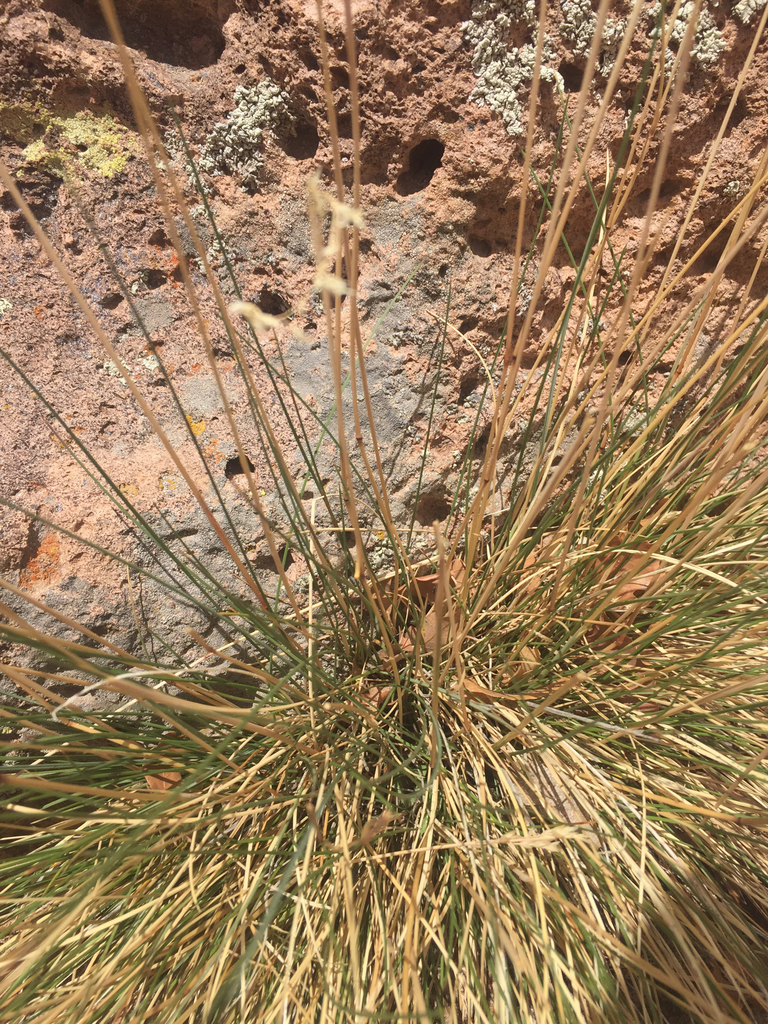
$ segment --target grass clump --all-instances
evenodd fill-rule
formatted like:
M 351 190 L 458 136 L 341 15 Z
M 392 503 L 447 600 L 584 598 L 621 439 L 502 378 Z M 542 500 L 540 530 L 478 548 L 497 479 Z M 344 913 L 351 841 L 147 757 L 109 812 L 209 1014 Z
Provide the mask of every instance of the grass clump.
M 7 728 L 28 730 L 5 743 L 2 1015 L 8 1021 L 608 1021 L 754 1021 L 768 1012 L 768 891 L 766 738 L 768 618 L 767 300 L 745 287 L 714 340 L 706 332 L 726 269 L 765 224 L 765 164 L 710 240 L 721 254 L 705 283 L 691 289 L 677 255 L 743 82 L 736 87 L 666 269 L 640 301 L 657 238 L 654 214 L 693 41 L 692 20 L 666 73 L 664 22 L 645 69 L 619 153 L 598 184 L 586 172 L 643 7 L 636 3 L 599 106 L 584 119 L 608 8 L 602 3 L 578 101 L 565 111 L 555 166 L 536 169 L 531 155 L 547 10 L 540 14 L 522 180 L 536 183 L 542 210 L 530 302 L 516 305 L 526 270 L 523 188 L 507 325 L 484 395 L 490 423 L 479 460 L 468 455 L 448 521 L 422 534 L 393 518 L 365 373 L 365 345 L 355 306 L 361 217 L 359 159 L 350 190 L 343 182 L 325 36 L 319 36 L 335 155 L 333 186 L 310 186 L 317 269 L 313 286 L 322 303 L 336 398 L 333 424 L 317 420 L 261 346 L 276 321 L 246 302 L 226 303 L 215 275 L 208 275 L 289 526 L 279 532 L 266 516 L 186 266 L 184 281 L 279 587 L 265 592 L 180 401 L 177 410 L 200 460 L 194 472 L 182 460 L 4 168 L 1 176 L 232 559 L 236 581 L 218 579 L 191 549 L 172 545 L 108 476 L 61 418 L 56 421 L 75 456 L 173 571 L 152 571 L 171 595 L 183 593 L 233 641 L 217 649 L 197 633 L 198 659 L 136 657 L 30 597 L 31 607 L 72 630 L 68 638 L 41 630 L 4 603 L 3 638 L 44 654 L 46 667 L 7 666 L 20 696 L 2 710 Z M 569 235 L 569 212 L 581 187 L 594 196 L 594 218 L 568 300 L 529 370 L 521 367 L 547 270 Z M 180 209 L 204 266 L 207 256 L 122 49 L 130 92 L 172 241 L 181 252 L 173 214 Z M 614 234 L 638 180 L 650 168 L 652 183 L 634 259 L 614 246 Z M 266 366 L 308 476 L 295 478 L 253 374 Z M 109 713 L 84 713 L 60 693 L 61 684 L 107 689 L 123 698 Z M 355 152 L 360 146 L 354 30 L 346 28 Z M 284 569 L 286 543 L 308 564 L 308 590 L 295 587 Z M 523 423 L 519 458 L 503 462 L 502 445 L 518 419 Z M 317 461 L 322 444 L 338 459 L 338 479 L 324 480 Z M 386 568 L 369 556 L 374 538 L 390 548 Z M 196 476 L 206 472 L 218 504 L 208 503 Z M 345 387 L 351 396 L 351 431 L 343 414 Z M 746 67 L 766 25 L 763 14 Z

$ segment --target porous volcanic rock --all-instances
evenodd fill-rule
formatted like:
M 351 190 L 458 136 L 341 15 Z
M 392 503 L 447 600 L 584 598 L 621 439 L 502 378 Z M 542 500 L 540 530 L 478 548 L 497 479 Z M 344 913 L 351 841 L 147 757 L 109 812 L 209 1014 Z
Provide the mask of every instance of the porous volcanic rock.
M 515 99 L 492 82 L 480 53 L 500 15 L 515 15 L 509 46 L 531 44 L 531 5 L 506 0 L 363 0 L 353 4 L 361 90 L 363 230 L 359 295 L 379 437 L 397 513 L 407 518 L 412 510 L 443 322 L 449 311 L 438 401 L 418 522 L 445 516 L 486 376 L 478 356 L 491 360 L 505 323 L 520 196 L 523 135 L 515 134 Z M 117 49 L 110 40 L 96 0 L 8 0 L 0 15 L 0 153 L 40 222 L 213 508 L 216 487 L 229 496 L 235 524 L 255 550 L 262 541 L 258 520 L 225 471 L 236 448 L 190 306 L 131 111 Z M 294 308 L 305 342 L 281 334 L 280 346 L 294 386 L 321 417 L 331 411 L 332 389 L 322 317 L 307 299 L 314 270 L 307 210 L 307 181 L 316 171 L 333 187 L 315 0 L 119 0 L 116 5 L 138 77 L 180 175 L 187 176 L 174 111 L 195 156 L 222 173 L 204 176 L 218 226 L 244 295 L 275 315 Z M 149 566 L 140 541 L 62 442 L 61 429 L 9 365 L 0 365 L 0 493 L 14 503 L 71 531 L 71 537 L 7 509 L 1 512 L 0 573 L 41 600 L 136 653 L 158 642 L 140 625 L 144 617 L 179 651 L 191 646 L 185 627 L 207 628 L 189 602 L 160 599 L 156 586 L 76 541 L 76 536 Z M 120 487 L 165 535 L 181 537 L 219 573 L 227 573 L 225 551 L 157 437 L 5 190 L 0 198 L 0 328 L 8 353 Z M 665 231 L 639 300 L 657 283 L 754 34 L 720 4 L 690 72 L 658 209 Z M 678 258 L 685 262 L 739 197 L 766 145 L 768 56 L 762 44 Z M 275 485 L 262 457 L 225 333 L 177 210 L 177 221 L 211 334 L 214 354 L 270 513 L 280 518 Z M 346 186 L 352 182 L 349 71 L 340 0 L 325 4 L 327 35 Z M 575 100 L 585 62 L 584 37 L 565 1 L 550 8 L 548 66 Z M 604 181 L 606 153 L 615 156 L 640 77 L 646 39 L 634 45 L 589 168 L 594 182 Z M 544 181 L 556 156 L 560 108 L 552 79 L 542 84 L 532 165 Z M 564 251 L 547 277 L 531 337 L 540 337 L 556 320 L 574 273 Z M 633 192 L 615 241 L 634 256 L 652 170 Z M 209 480 L 196 460 L 193 442 L 135 316 L 143 318 L 213 472 Z M 569 218 L 568 241 L 577 260 L 585 247 L 595 207 L 583 188 Z M 235 294 L 200 208 L 195 216 L 225 295 Z M 755 256 L 751 245 L 727 269 L 733 295 L 745 284 Z M 522 250 L 533 245 L 541 204 L 531 183 Z M 710 251 L 683 282 L 688 290 L 715 266 Z M 255 176 L 246 189 L 236 168 L 255 153 Z M 277 433 L 291 452 L 291 436 L 273 398 Z M 265 395 L 271 390 L 266 367 L 255 361 L 254 374 Z M 113 275 L 115 267 L 135 300 L 133 314 Z M 269 341 L 265 358 L 278 366 L 277 343 Z M 536 360 L 535 344 L 524 353 L 524 367 Z M 222 143 L 217 150 L 210 141 L 215 123 Z

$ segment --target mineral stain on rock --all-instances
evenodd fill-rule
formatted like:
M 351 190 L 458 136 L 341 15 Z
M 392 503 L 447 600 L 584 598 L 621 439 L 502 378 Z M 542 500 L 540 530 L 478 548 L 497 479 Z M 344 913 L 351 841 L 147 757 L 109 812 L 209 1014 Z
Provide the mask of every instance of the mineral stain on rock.
M 60 542 L 56 532 L 48 532 L 41 537 L 37 529 L 31 526 L 26 547 L 22 553 L 19 572 L 19 585 L 26 589 L 35 589 L 40 586 L 48 586 L 60 577 Z

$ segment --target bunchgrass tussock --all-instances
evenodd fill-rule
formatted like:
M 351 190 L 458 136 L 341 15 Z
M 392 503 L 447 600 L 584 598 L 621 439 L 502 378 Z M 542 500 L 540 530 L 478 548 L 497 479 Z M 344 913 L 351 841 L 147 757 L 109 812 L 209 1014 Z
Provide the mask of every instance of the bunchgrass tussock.
M 620 147 L 596 181 L 592 158 L 645 5 L 635 1 L 598 105 L 589 105 L 609 4 L 600 2 L 580 93 L 564 98 L 555 161 L 545 168 L 532 160 L 548 5 L 541 0 L 523 151 L 523 180 L 507 324 L 494 359 L 482 361 L 484 443 L 470 444 L 449 518 L 423 530 L 395 518 L 366 375 L 366 339 L 355 304 L 361 252 L 360 126 L 354 24 L 346 1 L 346 38 L 355 161 L 351 185 L 343 172 L 322 16 L 318 41 L 334 148 L 334 173 L 307 186 L 317 271 L 312 285 L 324 319 L 336 403 L 331 418 L 319 417 L 263 345 L 279 320 L 243 300 L 233 274 L 229 298 L 212 271 L 207 277 L 288 527 L 279 529 L 263 507 L 188 262 L 179 260 L 186 294 L 228 422 L 253 516 L 274 563 L 277 586 L 266 590 L 159 351 L 155 357 L 196 455 L 186 463 L 3 165 L 3 182 L 228 553 L 233 571 L 225 578 L 140 511 L 21 367 L 11 364 L 47 410 L 58 437 L 159 560 L 147 567 L 115 554 L 115 572 L 144 575 L 192 603 L 230 639 L 216 646 L 195 631 L 196 659 L 157 644 L 143 656 L 125 650 L 29 595 L 29 616 L 17 614 L 24 589 L 4 580 L 0 636 L 18 653 L 4 669 L 17 691 L 3 706 L 1 1020 L 55 1024 L 413 1020 L 455 1022 L 749 1022 L 768 1016 L 768 712 L 768 300 L 752 286 L 764 257 L 766 159 L 707 243 L 718 253 L 704 286 L 690 289 L 679 251 L 765 26 L 767 7 L 660 281 L 647 288 L 647 269 L 664 231 L 657 202 L 694 44 L 695 16 L 667 47 L 682 5 L 660 12 Z M 103 0 L 170 238 L 181 255 L 180 217 L 208 271 L 209 257 L 137 81 L 110 1 Z M 584 188 L 594 199 L 594 218 L 558 321 L 537 343 L 534 367 L 522 365 L 547 272 L 569 237 L 571 207 Z M 749 246 L 755 269 L 714 340 L 706 333 L 726 269 Z M 614 245 L 616 227 L 642 179 L 648 202 L 632 254 Z M 60 693 L 63 685 L 116 694 L 109 711 L 87 712 Z M 298 589 L 285 569 L 287 545 L 307 562 L 309 588 Z M 540 225 L 529 251 L 522 246 L 531 203 Z M 449 308 L 440 326 L 436 366 L 453 326 Z M 510 463 L 501 452 L 517 425 L 520 455 Z M 318 454 L 331 450 L 338 475 L 325 479 Z M 270 375 L 274 402 L 256 385 L 255 368 Z M 305 470 L 297 476 L 287 449 L 300 453 Z M 179 127 L 194 180 L 201 180 Z M 201 203 L 217 230 L 204 188 Z

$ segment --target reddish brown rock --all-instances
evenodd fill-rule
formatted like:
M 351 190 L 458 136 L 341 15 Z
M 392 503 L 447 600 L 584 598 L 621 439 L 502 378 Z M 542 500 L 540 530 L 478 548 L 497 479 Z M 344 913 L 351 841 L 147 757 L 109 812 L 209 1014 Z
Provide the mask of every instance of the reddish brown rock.
M 445 513 L 486 376 L 477 355 L 491 358 L 505 322 L 517 222 L 524 137 L 511 138 L 499 114 L 469 98 L 477 83 L 471 45 L 461 26 L 473 13 L 470 0 L 423 0 L 409 5 L 360 1 L 354 5 L 361 94 L 363 211 L 360 304 L 364 332 L 372 337 L 370 378 L 397 511 L 410 513 L 429 407 L 438 338 L 450 287 L 451 303 L 438 409 L 419 521 Z M 218 487 L 231 498 L 238 526 L 253 545 L 261 544 L 259 523 L 224 471 L 236 448 L 182 285 L 180 269 L 138 141 L 116 49 L 107 36 L 95 0 L 10 0 L 0 15 L 1 155 L 156 414 L 212 503 L 217 500 L 167 386 L 98 245 L 102 238 L 135 301 L 191 421 Z M 236 174 L 211 178 L 211 203 L 245 297 L 275 316 L 293 307 L 308 341 L 281 339 L 296 391 L 323 417 L 331 411 L 332 392 L 318 303 L 304 303 L 314 271 L 307 217 L 307 178 L 319 168 L 330 188 L 331 149 L 325 111 L 314 0 L 221 0 L 157 3 L 124 0 L 117 5 L 142 87 L 170 145 L 174 138 L 169 106 L 174 106 L 196 155 L 201 156 L 214 123 L 226 121 L 237 87 L 254 88 L 269 78 L 288 95 L 292 126 L 265 133 L 261 183 L 245 193 Z M 162 446 L 6 193 L 0 199 L 0 295 L 4 346 L 122 489 L 163 531 L 178 530 L 223 573 L 226 559 Z M 138 557 L 135 539 L 56 435 L 62 432 L 8 366 L 0 365 L 0 487 L 3 497 L 125 556 Z M 136 646 L 126 570 L 15 513 L 3 512 L 0 570 L 38 595 Z M 693 65 L 655 216 L 662 239 L 637 300 L 640 308 L 660 278 L 752 39 L 753 29 L 717 14 L 727 47 L 712 66 Z M 678 257 L 682 267 L 748 188 L 765 145 L 767 57 L 763 47 L 739 99 Z M 280 516 L 276 491 L 249 420 L 247 399 L 206 281 L 193 266 L 218 363 L 271 515 Z M 325 4 L 332 84 L 347 185 L 351 184 L 351 110 L 341 1 Z M 606 153 L 614 159 L 645 56 L 641 36 L 623 70 L 614 105 L 588 166 L 593 182 L 604 182 Z M 540 338 L 555 324 L 574 274 L 563 249 L 546 277 L 523 367 L 534 366 Z M 555 154 L 560 111 L 552 87 L 544 83 L 533 152 L 533 167 L 544 182 Z M 652 160 L 633 191 L 612 240 L 634 257 L 653 173 Z M 582 188 L 568 222 L 568 241 L 577 260 L 585 247 L 594 216 L 593 199 Z M 585 60 L 557 34 L 559 8 L 550 11 L 557 66 L 568 88 L 577 88 Z M 744 289 L 762 239 L 759 235 L 728 268 L 729 295 Z M 722 248 L 701 255 L 681 286 L 681 302 L 713 267 Z M 541 203 L 531 182 L 522 250 L 532 245 Z M 169 604 L 162 611 L 169 634 L 180 644 L 188 613 Z M 234 297 L 220 257 L 212 253 L 222 289 Z M 291 454 L 291 439 L 274 403 L 276 430 Z M 195 248 L 182 228 L 183 258 L 193 260 Z M 254 362 L 259 387 L 269 391 L 268 374 Z M 214 239 L 203 218 L 197 218 L 206 246 Z M 69 167 L 75 187 L 64 185 L 61 167 Z M 523 283 L 530 288 L 539 249 Z M 184 170 L 177 139 L 175 167 Z

